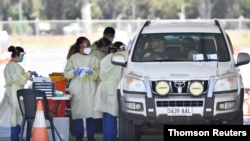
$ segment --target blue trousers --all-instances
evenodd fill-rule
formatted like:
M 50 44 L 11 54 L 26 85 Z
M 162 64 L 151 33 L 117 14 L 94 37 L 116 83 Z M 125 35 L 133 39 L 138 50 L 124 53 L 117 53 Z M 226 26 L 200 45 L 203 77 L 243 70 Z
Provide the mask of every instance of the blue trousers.
M 75 129 L 73 134 L 74 134 L 75 137 L 83 137 L 84 135 L 84 126 L 83 119 L 77 119 L 73 120 L 74 125 L 74 129 Z M 95 119 L 91 118 L 87 118 L 86 121 L 87 139 L 88 138 L 94 138 L 95 128 Z
M 112 141 L 116 140 L 117 136 L 117 117 L 115 116 L 110 115 L 112 114 L 107 113 L 103 113 L 103 140 L 106 141 Z
M 19 125 L 18 125 L 14 127 L 11 127 L 11 137 L 10 135 L 11 141 L 18 141 L 19 139 L 19 137 L 21 129 Z

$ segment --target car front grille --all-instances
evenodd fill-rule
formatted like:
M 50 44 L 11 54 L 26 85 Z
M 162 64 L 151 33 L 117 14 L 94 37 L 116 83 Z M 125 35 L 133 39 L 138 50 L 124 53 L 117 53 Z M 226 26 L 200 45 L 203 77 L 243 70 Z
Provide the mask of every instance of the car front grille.
M 179 101 L 157 101 L 156 103 L 158 108 L 159 107 L 202 107 L 203 105 L 203 101 L 199 100 L 195 101 L 196 100 L 188 101 L 181 101 L 177 100 Z
M 162 80 L 160 81 L 153 81 L 151 82 L 152 88 L 153 95 L 154 94 L 159 94 L 156 91 L 156 86 L 158 82 L 164 81 L 169 84 L 170 88 L 170 92 L 169 92 L 168 96 L 171 95 L 180 95 L 178 96 L 185 95 L 191 95 L 189 89 L 191 83 L 194 82 L 199 82 L 203 85 L 204 89 L 202 94 L 203 94 L 207 93 L 208 87 L 208 81 L 200 80 L 184 81 L 170 81 Z M 182 84 L 181 92 L 178 92 L 178 88 L 177 84 L 180 83 Z

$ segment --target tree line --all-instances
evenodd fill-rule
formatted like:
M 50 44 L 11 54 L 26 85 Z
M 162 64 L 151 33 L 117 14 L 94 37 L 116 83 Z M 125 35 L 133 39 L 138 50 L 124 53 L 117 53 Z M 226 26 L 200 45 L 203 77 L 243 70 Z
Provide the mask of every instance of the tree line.
M 180 19 L 178 18 L 194 19 L 198 18 L 205 19 L 217 18 L 222 19 L 233 19 L 238 18 L 241 16 L 248 18 L 250 17 L 250 0 L 159 0 L 155 1 L 151 0 L 0 0 L 0 20 L 5 21 L 10 20 L 32 20 L 39 19 L 43 20 L 88 19 L 135 19 L 139 18 L 144 19 Z

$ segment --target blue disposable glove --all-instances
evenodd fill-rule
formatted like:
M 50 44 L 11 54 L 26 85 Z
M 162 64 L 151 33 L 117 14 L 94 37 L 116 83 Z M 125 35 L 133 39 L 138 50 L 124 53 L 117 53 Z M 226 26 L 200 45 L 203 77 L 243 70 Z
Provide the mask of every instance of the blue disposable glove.
M 88 73 L 86 73 L 87 69 L 83 67 L 79 69 L 79 72 L 78 77 L 82 78 L 83 77 Z
M 33 71 L 32 74 L 34 77 L 38 77 L 38 73 L 35 71 Z
M 79 73 L 79 69 L 77 69 L 73 71 L 73 73 L 76 77 L 77 76 L 81 73 Z
M 93 71 L 89 69 L 89 70 L 86 71 L 86 75 L 87 74 L 91 76 L 93 73 Z

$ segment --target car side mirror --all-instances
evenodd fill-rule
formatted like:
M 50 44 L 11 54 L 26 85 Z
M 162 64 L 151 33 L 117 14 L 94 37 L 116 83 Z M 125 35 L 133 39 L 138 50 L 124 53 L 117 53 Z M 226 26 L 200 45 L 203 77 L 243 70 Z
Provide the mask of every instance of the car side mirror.
M 126 67 L 127 63 L 125 58 L 123 54 L 119 53 L 116 53 L 115 55 L 114 53 L 111 60 L 112 64 L 120 66 Z
M 237 62 L 235 66 L 239 66 L 247 64 L 250 62 L 250 57 L 248 53 L 239 53 L 237 58 Z

